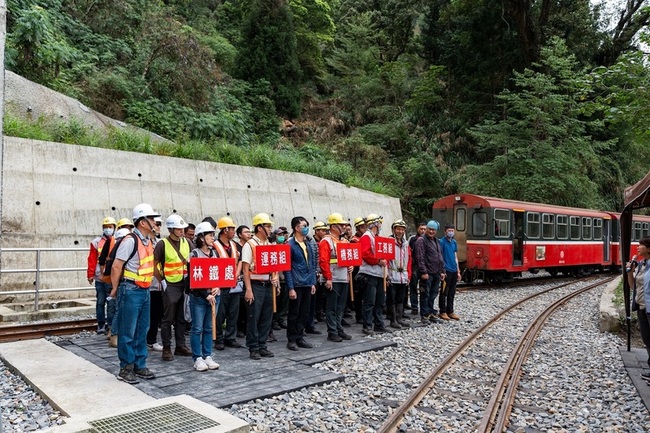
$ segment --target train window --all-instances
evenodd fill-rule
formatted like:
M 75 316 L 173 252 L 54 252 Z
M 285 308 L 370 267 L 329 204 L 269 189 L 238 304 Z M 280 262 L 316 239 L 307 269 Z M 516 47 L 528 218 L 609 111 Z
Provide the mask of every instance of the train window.
M 649 225 L 648 223 L 643 223 L 642 226 L 642 231 L 643 237 L 650 236 L 649 229 L 648 231 Z
M 643 235 L 642 224 L 639 222 L 634 222 L 633 225 L 633 234 L 632 232 L 633 237 L 632 239 L 633 241 L 637 241 L 644 237 Z
M 596 240 L 602 240 L 603 237 L 603 233 L 602 229 L 603 225 L 603 220 L 599 218 L 595 218 L 593 221 L 593 239 Z
M 474 236 L 485 236 L 487 233 L 487 214 L 484 212 L 474 212 L 472 221 L 473 223 L 473 228 L 472 228 Z
M 558 215 L 556 219 L 557 221 L 557 238 L 560 239 L 568 239 L 568 217 L 565 215 Z
M 580 217 L 575 216 L 571 216 L 570 219 L 570 238 L 573 240 L 579 240 L 580 238 L 581 232 L 580 221 Z
M 505 209 L 495 209 L 494 214 L 494 236 L 500 238 L 510 238 L 510 211 Z
M 527 231 L 526 233 L 528 238 L 536 239 L 540 237 L 540 213 L 530 213 L 530 211 L 527 215 Z
M 582 220 L 582 236 L 583 240 L 591 240 L 592 238 L 592 219 L 588 217 L 583 217 Z
M 466 209 L 464 208 L 457 208 L 456 211 L 456 221 L 455 225 L 457 231 L 465 231 L 466 229 Z
M 542 235 L 544 239 L 553 239 L 555 235 L 555 226 L 554 222 L 555 216 L 552 214 L 548 214 L 544 213 L 546 214 L 542 214 Z

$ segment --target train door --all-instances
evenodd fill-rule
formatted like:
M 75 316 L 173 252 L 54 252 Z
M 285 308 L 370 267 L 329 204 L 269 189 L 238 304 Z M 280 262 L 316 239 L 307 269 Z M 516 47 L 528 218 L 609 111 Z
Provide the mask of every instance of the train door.
M 603 252 L 604 262 L 608 262 L 611 260 L 610 255 L 611 251 L 610 247 L 611 239 L 611 220 L 606 218 L 603 222 Z
M 513 255 L 513 266 L 523 266 L 524 242 L 524 234 L 525 214 L 524 210 L 513 209 L 513 230 L 512 239 L 513 249 L 512 247 Z
M 465 204 L 454 204 L 454 211 L 455 238 L 458 245 L 457 255 L 459 263 L 464 263 L 467 259 L 466 255 L 467 250 L 466 246 L 467 238 L 467 209 Z

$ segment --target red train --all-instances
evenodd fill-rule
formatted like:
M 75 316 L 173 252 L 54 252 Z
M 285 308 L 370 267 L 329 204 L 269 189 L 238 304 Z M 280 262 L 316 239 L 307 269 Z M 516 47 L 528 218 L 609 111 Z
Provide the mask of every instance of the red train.
M 617 213 L 533 203 L 467 194 L 457 194 L 442 198 L 433 204 L 433 217 L 443 226 L 451 221 L 456 227 L 456 240 L 458 244 L 458 257 L 465 281 L 475 281 L 498 282 L 510 280 L 525 271 L 534 273 L 544 269 L 554 276 L 561 272 L 566 275 L 582 275 L 604 270 L 619 271 L 621 264 L 619 239 L 620 233 L 619 213 Z M 635 255 L 639 239 L 650 234 L 650 216 L 635 215 L 633 221 L 631 254 Z

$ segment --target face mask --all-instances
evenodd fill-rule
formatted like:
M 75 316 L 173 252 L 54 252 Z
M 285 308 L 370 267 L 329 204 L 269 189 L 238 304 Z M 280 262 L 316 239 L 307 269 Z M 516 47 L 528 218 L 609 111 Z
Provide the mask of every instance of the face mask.
M 301 233 L 303 236 L 307 236 L 309 233 L 309 228 L 308 226 L 304 226 L 306 227 L 301 228 Z
M 103 234 L 106 236 L 112 236 L 114 233 L 114 229 L 110 228 L 107 228 L 103 229 Z
M 446 232 L 446 236 L 449 238 L 453 238 L 455 233 L 453 230 Z
M 277 238 L 277 242 L 280 243 L 284 243 L 285 239 L 285 236 L 278 236 Z

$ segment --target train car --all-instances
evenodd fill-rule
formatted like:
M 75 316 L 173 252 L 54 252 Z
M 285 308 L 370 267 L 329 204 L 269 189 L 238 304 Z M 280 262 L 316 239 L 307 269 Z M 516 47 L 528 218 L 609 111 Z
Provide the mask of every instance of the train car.
M 638 243 L 639 240 L 644 237 L 650 236 L 650 216 L 646 215 L 633 215 L 630 255 L 626 261 L 636 256 Z M 619 271 L 622 264 L 620 242 L 620 213 L 616 213 L 610 212 L 613 223 L 612 227 L 613 227 L 611 247 L 612 261 L 612 270 Z
M 612 234 L 614 218 L 611 213 L 591 210 L 533 203 L 467 194 L 456 194 L 437 200 L 433 206 L 433 217 L 443 225 L 450 222 L 455 225 L 459 261 L 465 281 L 483 280 L 489 282 L 497 282 L 510 280 L 525 271 L 535 273 L 543 269 L 554 275 L 560 272 L 569 275 L 588 274 L 596 270 L 609 269 L 612 263 Z

